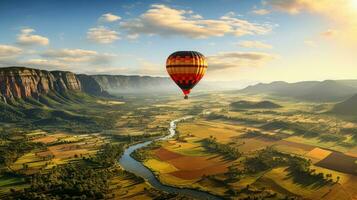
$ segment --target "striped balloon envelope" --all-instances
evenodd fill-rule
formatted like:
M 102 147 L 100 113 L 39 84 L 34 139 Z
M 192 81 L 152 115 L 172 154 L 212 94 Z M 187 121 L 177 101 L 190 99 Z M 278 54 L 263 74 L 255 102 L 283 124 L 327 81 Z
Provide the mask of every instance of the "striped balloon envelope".
M 172 79 L 182 90 L 185 96 L 185 99 L 187 99 L 190 92 L 193 87 L 201 80 L 205 73 L 208 67 L 207 62 L 205 56 L 198 52 L 194 51 L 178 51 L 173 53 L 167 58 L 166 67 L 168 73 Z

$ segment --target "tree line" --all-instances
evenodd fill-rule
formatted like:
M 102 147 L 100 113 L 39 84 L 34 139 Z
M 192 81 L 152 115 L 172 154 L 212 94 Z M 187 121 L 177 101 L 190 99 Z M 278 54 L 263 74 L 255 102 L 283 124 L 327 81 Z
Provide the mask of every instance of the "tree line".
M 231 146 L 227 144 L 218 143 L 215 137 L 209 136 L 211 137 L 203 139 L 202 144 L 203 142 L 204 147 L 211 151 L 213 151 L 223 155 L 228 158 L 233 160 L 237 159 L 242 155 L 237 148 Z

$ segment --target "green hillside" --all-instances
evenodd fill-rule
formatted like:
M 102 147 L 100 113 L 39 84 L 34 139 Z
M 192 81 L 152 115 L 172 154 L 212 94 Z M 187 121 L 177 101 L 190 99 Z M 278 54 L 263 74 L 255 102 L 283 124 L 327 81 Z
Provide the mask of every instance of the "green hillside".
M 60 127 L 65 131 L 74 132 L 96 132 L 100 130 L 110 128 L 115 124 L 111 121 L 115 118 L 106 112 L 105 117 L 102 111 L 112 109 L 113 105 L 109 108 L 109 106 L 98 103 L 101 98 L 93 97 L 81 92 L 76 92 L 68 91 L 60 94 L 51 92 L 45 95 L 41 95 L 38 99 L 31 98 L 7 100 L 7 103 L 0 101 L 0 121 L 5 124 L 16 124 L 16 126 L 21 126 L 25 128 L 34 128 L 32 129 L 40 128 L 45 130 L 49 130 Z
M 350 98 L 340 103 L 338 103 L 333 107 L 334 108 L 330 111 L 335 114 L 346 115 L 357 115 L 357 95 L 355 95 Z

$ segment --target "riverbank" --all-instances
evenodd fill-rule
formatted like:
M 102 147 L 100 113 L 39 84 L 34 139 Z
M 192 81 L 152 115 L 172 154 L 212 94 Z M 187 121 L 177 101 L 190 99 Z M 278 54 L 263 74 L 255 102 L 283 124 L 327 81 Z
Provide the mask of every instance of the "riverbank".
M 143 178 L 152 186 L 157 189 L 170 193 L 175 193 L 180 194 L 191 197 L 201 199 L 217 200 L 221 198 L 206 192 L 201 191 L 193 189 L 184 188 L 180 188 L 166 185 L 161 183 L 157 178 L 154 173 L 141 163 L 136 160 L 130 156 L 135 150 L 142 148 L 150 144 L 154 141 L 161 140 L 166 140 L 172 138 L 175 134 L 176 127 L 176 123 L 193 117 L 191 116 L 181 118 L 177 119 L 170 122 L 169 135 L 163 137 L 158 139 L 137 144 L 131 146 L 126 149 L 123 154 L 118 163 L 126 170 L 138 176 Z

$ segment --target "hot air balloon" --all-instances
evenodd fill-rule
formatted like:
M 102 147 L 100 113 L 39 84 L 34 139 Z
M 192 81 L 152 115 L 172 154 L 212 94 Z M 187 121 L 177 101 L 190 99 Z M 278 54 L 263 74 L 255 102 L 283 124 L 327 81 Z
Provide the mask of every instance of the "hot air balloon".
M 190 92 L 193 87 L 201 80 L 205 73 L 208 67 L 206 59 L 201 53 L 194 51 L 178 51 L 173 53 L 167 58 L 166 67 L 168 73 L 172 79 L 182 90 L 185 96 L 184 98 L 187 99 Z

